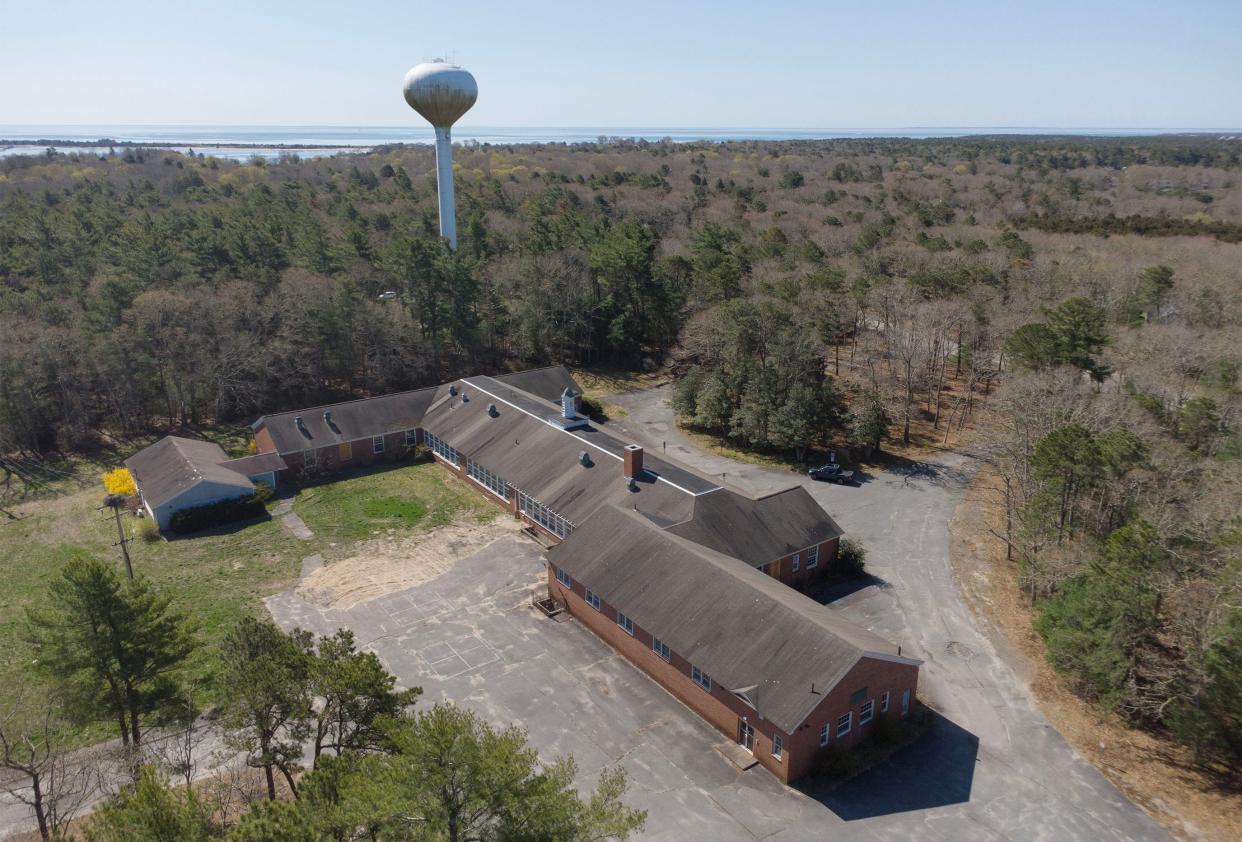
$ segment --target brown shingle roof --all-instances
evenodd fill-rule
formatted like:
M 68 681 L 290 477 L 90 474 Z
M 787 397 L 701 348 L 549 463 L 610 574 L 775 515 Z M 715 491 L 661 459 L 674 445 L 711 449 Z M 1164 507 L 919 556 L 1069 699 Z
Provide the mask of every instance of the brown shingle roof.
M 253 491 L 254 485 L 243 476 L 221 465 L 228 459 L 223 450 L 212 442 L 167 436 L 124 461 L 137 483 L 144 499 L 153 509 L 181 494 L 202 480 L 206 480 L 247 491 Z
M 801 485 L 755 499 L 727 489 L 695 497 L 692 515 L 687 521 L 668 527 L 677 535 L 758 566 L 840 536 L 843 531 Z
M 671 534 L 631 509 L 607 505 L 547 553 L 549 560 L 706 673 L 724 688 L 744 694 L 758 711 L 790 734 L 860 659 L 872 655 L 890 659 L 898 657 L 898 648 L 884 639 L 837 616 L 834 611 L 739 560 Z
M 309 408 L 264 416 L 254 422 L 253 429 L 267 428 L 279 454 L 286 454 L 418 427 L 425 411 L 436 391 L 435 387 L 421 389 Z M 295 419 L 300 416 L 303 420 L 305 432 L 298 429 Z M 324 411 L 332 413 L 330 424 L 325 418 Z

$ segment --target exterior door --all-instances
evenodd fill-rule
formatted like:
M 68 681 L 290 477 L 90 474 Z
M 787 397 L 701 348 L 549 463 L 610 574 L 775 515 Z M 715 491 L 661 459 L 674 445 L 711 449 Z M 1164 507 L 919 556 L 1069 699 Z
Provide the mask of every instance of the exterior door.
M 339 445 L 339 457 L 342 462 L 350 461 L 352 458 L 352 442 L 344 442 Z
M 738 743 L 749 751 L 753 753 L 754 749 L 754 729 L 749 723 L 743 720 L 739 720 L 738 737 L 737 739 Z

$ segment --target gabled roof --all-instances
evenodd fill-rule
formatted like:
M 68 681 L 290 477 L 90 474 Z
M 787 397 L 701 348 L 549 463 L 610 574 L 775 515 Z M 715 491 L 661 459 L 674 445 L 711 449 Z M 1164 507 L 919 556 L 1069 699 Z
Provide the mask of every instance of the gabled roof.
M 418 427 L 424 412 L 434 396 L 437 386 L 320 406 L 263 416 L 252 425 L 254 431 L 265 428 L 269 432 L 278 453 L 286 454 Z M 297 417 L 302 418 L 306 430 L 299 429 L 296 422 Z M 330 423 L 325 417 L 325 411 L 331 414 Z
M 440 386 L 413 390 L 266 415 L 255 421 L 252 427 L 255 431 L 266 428 L 271 436 L 277 452 L 283 454 L 361 439 L 421 426 L 423 416 Z M 496 376 L 493 380 L 555 404 L 566 388 L 582 391 L 564 366 L 556 365 Z M 297 427 L 295 419 L 300 416 L 305 427 L 304 431 Z M 324 418 L 325 411 L 331 413 L 331 423 Z
M 871 656 L 917 665 L 918 661 L 899 657 L 897 647 L 882 638 L 837 616 L 834 611 L 741 561 L 670 533 L 634 510 L 611 505 L 603 507 L 561 543 L 547 550 L 548 561 L 583 583 L 727 689 L 740 693 L 764 716 L 790 735 L 859 660 Z
M 748 497 L 728 489 L 696 497 L 690 519 L 668 527 L 674 534 L 740 559 L 756 567 L 842 535 L 842 530 L 802 486 L 795 486 L 757 499 Z
M 493 379 L 512 387 L 523 391 L 550 402 L 557 403 L 567 388 L 578 394 L 582 394 L 582 389 L 563 365 L 554 365 L 541 368 L 531 369 L 508 374 L 493 375 Z
M 208 481 L 251 493 L 255 487 L 246 477 L 223 466 L 228 457 L 217 444 L 207 441 L 168 436 L 125 460 L 125 464 L 135 479 L 147 504 L 155 508 L 173 499 L 203 481 Z
M 678 521 L 690 515 L 692 496 L 679 487 L 650 474 L 640 479 L 631 491 L 622 472 L 622 442 L 589 425 L 566 431 L 555 423 L 562 407 L 508 387 L 489 377 L 470 377 L 441 386 L 423 418 L 423 428 L 500 477 L 512 487 L 532 497 L 578 526 L 600 507 L 614 501 Z M 584 451 L 589 455 L 585 466 L 579 458 Z M 494 405 L 495 415 L 488 411 Z
M 262 453 L 225 461 L 220 465 L 243 476 L 249 477 L 259 474 L 286 470 L 288 466 L 278 453 Z

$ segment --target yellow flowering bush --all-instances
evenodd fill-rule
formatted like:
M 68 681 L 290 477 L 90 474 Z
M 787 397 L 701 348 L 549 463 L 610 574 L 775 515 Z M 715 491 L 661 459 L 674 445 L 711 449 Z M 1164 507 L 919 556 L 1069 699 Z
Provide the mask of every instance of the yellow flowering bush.
M 108 494 L 131 495 L 137 494 L 138 489 L 132 475 L 128 469 L 122 467 L 105 473 L 102 477 L 103 484 Z

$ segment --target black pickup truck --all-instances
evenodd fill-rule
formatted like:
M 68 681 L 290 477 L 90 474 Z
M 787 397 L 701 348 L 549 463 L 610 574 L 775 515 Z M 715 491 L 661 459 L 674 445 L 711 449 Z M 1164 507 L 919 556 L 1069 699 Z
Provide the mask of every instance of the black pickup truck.
M 854 479 L 854 471 L 842 469 L 840 465 L 833 463 L 809 469 L 808 474 L 812 479 L 843 484 L 852 484 Z

